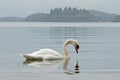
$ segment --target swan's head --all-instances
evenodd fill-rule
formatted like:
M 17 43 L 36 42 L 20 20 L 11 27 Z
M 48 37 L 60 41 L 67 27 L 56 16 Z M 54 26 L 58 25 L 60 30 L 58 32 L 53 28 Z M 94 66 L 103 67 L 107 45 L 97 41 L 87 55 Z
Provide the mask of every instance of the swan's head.
M 78 54 L 79 45 L 77 44 L 75 47 L 76 53 Z
M 64 46 L 67 47 L 68 44 L 72 44 L 73 45 L 75 49 L 77 54 L 78 54 L 79 44 L 77 40 L 73 39 L 69 39 L 64 42 Z

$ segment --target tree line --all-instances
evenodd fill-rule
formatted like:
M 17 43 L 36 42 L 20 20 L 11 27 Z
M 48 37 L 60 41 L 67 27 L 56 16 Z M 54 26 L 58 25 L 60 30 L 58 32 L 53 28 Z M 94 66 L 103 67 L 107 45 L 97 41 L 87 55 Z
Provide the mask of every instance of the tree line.
M 27 21 L 41 21 L 54 22 L 52 21 L 57 22 L 80 22 L 84 21 L 82 22 L 91 21 L 89 22 L 93 21 L 91 22 L 96 21 L 98 21 L 97 17 L 93 15 L 90 13 L 85 9 L 80 9 L 68 7 L 63 8 L 65 9 L 59 8 L 52 9 L 51 8 L 50 13 L 46 14 L 45 13 L 41 13 L 33 14 L 27 17 L 26 20 Z
M 60 8 L 51 9 L 50 14 L 55 15 L 74 15 L 85 14 L 89 14 L 89 12 L 85 9 L 80 9 L 80 10 L 76 8 L 66 7 L 64 9 Z

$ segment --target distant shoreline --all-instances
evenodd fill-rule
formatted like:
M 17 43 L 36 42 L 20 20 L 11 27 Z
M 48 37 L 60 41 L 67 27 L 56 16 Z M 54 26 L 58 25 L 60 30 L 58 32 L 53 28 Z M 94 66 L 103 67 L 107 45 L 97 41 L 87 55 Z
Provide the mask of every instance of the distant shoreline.
M 80 9 L 68 7 L 63 8 L 65 9 L 59 8 L 51 9 L 49 13 L 37 13 L 29 15 L 26 17 L 0 17 L 0 22 L 120 22 L 120 15 L 116 14 L 105 13 L 105 12 L 94 10 Z

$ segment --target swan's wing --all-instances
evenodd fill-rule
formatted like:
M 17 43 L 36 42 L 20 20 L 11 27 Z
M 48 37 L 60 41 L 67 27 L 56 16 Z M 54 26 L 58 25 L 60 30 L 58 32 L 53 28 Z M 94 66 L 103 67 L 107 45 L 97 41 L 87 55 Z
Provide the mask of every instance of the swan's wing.
M 46 56 L 44 55 L 49 56 L 51 56 L 49 55 L 54 56 L 61 56 L 62 58 L 62 55 L 56 51 L 51 49 L 41 49 L 38 51 L 33 52 L 33 54 L 38 55 Z
M 57 51 L 50 49 L 41 49 L 38 51 L 36 51 L 31 54 L 27 54 L 23 55 L 26 59 L 32 59 L 30 60 L 35 59 L 59 59 L 63 58 L 61 54 L 60 55 Z

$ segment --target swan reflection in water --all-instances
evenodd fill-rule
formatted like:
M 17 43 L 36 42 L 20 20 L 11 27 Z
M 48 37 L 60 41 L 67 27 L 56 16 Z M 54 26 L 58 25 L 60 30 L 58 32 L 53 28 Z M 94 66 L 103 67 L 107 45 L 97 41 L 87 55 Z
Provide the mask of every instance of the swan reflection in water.
M 63 60 L 27 60 L 22 63 L 25 65 L 32 65 L 36 67 L 46 66 L 49 67 L 49 66 L 57 64 L 63 61 Z M 79 73 L 79 66 L 78 61 L 77 59 L 75 66 L 74 64 L 74 69 L 68 69 L 68 66 L 70 59 L 64 59 L 63 69 L 63 71 L 65 74 L 72 75 Z
M 78 60 L 77 60 L 73 70 L 69 69 L 68 70 L 68 66 L 70 59 L 65 59 L 63 67 L 64 73 L 68 74 L 69 75 L 73 75 L 77 73 L 79 73 L 79 67 Z

